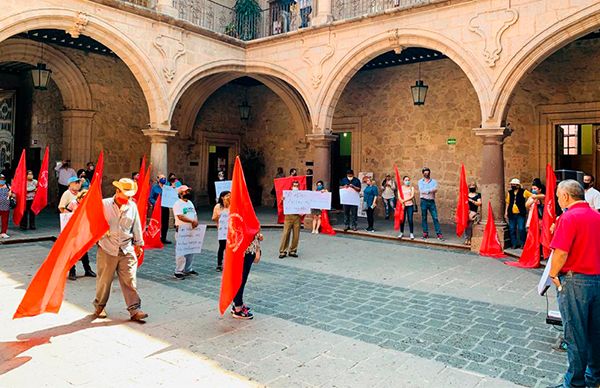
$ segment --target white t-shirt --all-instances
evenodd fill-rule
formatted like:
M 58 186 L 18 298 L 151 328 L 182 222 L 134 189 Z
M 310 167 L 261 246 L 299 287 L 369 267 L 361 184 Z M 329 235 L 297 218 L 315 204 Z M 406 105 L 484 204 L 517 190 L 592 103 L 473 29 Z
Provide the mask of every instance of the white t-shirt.
M 197 217 L 194 205 L 191 200 L 185 201 L 181 199 L 178 199 L 173 206 L 173 211 L 175 218 L 175 226 L 186 224 L 186 222 L 182 221 L 178 218 L 178 215 L 182 215 L 188 218 L 193 220 L 197 220 Z
M 599 191 L 592 187 L 585 192 L 585 197 L 586 203 L 587 201 L 591 208 L 598 210 L 600 210 L 600 193 Z

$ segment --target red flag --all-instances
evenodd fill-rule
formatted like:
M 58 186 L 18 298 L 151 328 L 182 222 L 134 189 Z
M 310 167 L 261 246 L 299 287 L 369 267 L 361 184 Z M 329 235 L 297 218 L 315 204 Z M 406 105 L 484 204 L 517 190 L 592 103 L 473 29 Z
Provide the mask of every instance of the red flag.
M 38 184 L 34 199 L 32 204 L 31 209 L 36 215 L 47 206 L 48 196 L 48 178 L 49 156 L 49 149 L 50 148 L 46 147 L 40 170 L 38 177 Z
M 501 258 L 505 257 L 501 244 L 498 237 L 497 231 L 495 225 L 493 212 L 491 202 L 488 202 L 488 217 L 480 250 L 480 255 L 485 256 L 496 258 Z
M 150 173 L 152 166 L 150 165 L 145 173 L 141 174 L 143 177 L 138 182 L 139 185 L 136 194 L 138 194 L 138 199 L 136 203 L 138 210 L 140 220 L 143 230 L 145 230 L 146 226 L 148 208 L 148 204 L 150 191 Z M 143 250 L 141 254 L 138 258 L 138 267 L 142 265 L 144 258 L 144 253 Z
M 327 210 L 322 210 L 321 217 L 321 222 L 320 233 L 325 234 L 331 235 L 335 235 L 336 233 L 332 227 L 330 223 L 329 214 Z
M 61 307 L 67 275 L 70 268 L 109 230 L 109 226 L 105 218 L 102 201 L 101 180 L 94 180 L 87 195 L 75 211 L 72 217 L 58 237 L 47 257 L 32 280 L 13 318 L 18 318 L 38 315 L 47 312 L 57 313 Z M 96 165 L 102 168 L 102 153 Z
M 553 236 L 550 230 L 552 225 L 556 220 L 556 197 L 555 193 L 556 187 L 556 176 L 550 164 L 547 164 L 546 169 L 546 191 L 542 224 L 541 242 L 543 246 L 543 254 L 546 259 L 550 256 L 550 245 Z
M 150 173 L 146 171 L 146 155 L 144 155 L 142 159 L 140 167 L 139 172 L 138 172 L 140 176 L 138 180 L 138 188 L 139 186 L 140 188 L 141 184 L 140 182 L 144 182 L 147 176 L 148 178 L 150 174 Z M 134 201 L 137 202 L 141 196 L 141 192 L 139 189 L 133 197 Z
M 16 199 L 17 205 L 13 212 L 13 221 L 15 225 L 19 226 L 22 218 L 25 212 L 26 206 L 27 182 L 27 174 L 25 154 L 25 150 L 23 150 L 20 159 L 19 163 L 16 170 L 12 182 L 11 189 L 12 193 L 16 195 Z
M 244 259 L 244 253 L 260 229 L 260 224 L 257 218 L 252 205 L 247 188 L 239 156 L 236 159 L 233 173 L 231 194 L 230 211 L 224 267 L 222 278 L 219 306 L 220 312 L 222 315 L 230 304 L 238 291 L 241 284 Z
M 306 190 L 306 176 L 289 176 L 291 177 L 286 177 L 274 179 L 274 183 L 276 194 L 277 205 L 278 213 L 278 224 L 284 224 L 283 203 L 283 190 L 291 190 L 293 181 L 299 181 L 299 190 Z
M 540 267 L 540 229 L 539 216 L 536 203 L 531 208 L 532 215 L 528 232 L 524 248 L 518 262 L 504 262 L 508 265 L 523 268 L 536 268 Z
M 468 204 L 469 202 L 468 191 L 468 187 L 466 179 L 466 173 L 464 165 L 462 163 L 461 168 L 459 184 L 459 192 L 457 208 L 456 215 L 456 233 L 459 238 L 464 234 L 469 221 L 469 208 Z
M 144 241 L 144 249 L 162 249 L 164 246 L 160 238 L 161 236 L 161 227 L 162 223 L 161 216 L 161 195 L 159 195 L 155 203 L 151 218 L 148 224 L 145 228 L 143 237 Z
M 400 226 L 404 219 L 405 214 L 404 209 L 404 204 L 399 201 L 396 204 L 394 215 L 394 228 L 397 232 L 400 228 Z M 397 166 L 394 166 L 395 170 L 396 182 L 399 198 L 403 200 L 404 196 L 402 188 L 402 181 L 400 180 L 400 176 L 398 171 Z

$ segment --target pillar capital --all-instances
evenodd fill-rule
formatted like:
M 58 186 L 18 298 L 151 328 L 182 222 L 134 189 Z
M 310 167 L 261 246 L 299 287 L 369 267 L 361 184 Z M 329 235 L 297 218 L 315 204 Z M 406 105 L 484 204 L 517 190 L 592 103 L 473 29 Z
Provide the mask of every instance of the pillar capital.
M 315 133 L 311 134 L 305 135 L 309 143 L 316 147 L 329 147 L 331 143 L 335 141 L 337 138 L 337 136 L 329 134 L 319 133 Z
M 141 130 L 145 136 L 150 137 L 151 143 L 167 143 L 168 139 L 176 135 L 177 131 L 170 130 L 148 129 Z
M 502 142 L 507 137 L 511 135 L 513 131 L 508 125 L 504 127 L 487 127 L 473 128 L 475 135 L 483 137 L 484 144 L 487 141 L 498 141 L 498 138 Z

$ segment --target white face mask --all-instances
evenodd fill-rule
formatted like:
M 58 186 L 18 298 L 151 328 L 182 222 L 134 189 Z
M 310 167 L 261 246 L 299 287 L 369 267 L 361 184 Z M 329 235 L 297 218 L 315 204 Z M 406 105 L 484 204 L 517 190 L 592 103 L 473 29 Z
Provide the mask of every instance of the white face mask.
M 298 187 L 292 187 L 292 190 L 298 190 Z

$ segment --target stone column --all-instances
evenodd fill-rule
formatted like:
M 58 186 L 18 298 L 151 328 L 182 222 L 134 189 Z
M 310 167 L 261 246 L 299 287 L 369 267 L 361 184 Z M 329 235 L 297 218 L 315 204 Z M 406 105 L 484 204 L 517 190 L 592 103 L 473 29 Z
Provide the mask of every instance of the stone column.
M 166 175 L 168 174 L 167 143 L 169 138 L 175 136 L 176 131 L 170 130 L 149 129 L 141 131 L 147 136 L 150 137 L 151 145 L 150 160 L 152 164 L 152 176 L 156 176 L 159 172 Z
M 63 159 L 70 159 L 72 165 L 76 168 L 84 168 L 87 162 L 91 160 L 92 121 L 95 111 L 87 110 L 76 110 L 66 110 L 61 112 L 63 123 Z
M 311 26 L 317 26 L 333 22 L 332 7 L 332 0 L 315 0 L 314 4 L 316 7 L 315 16 L 311 20 Z
M 503 149 L 504 139 L 510 135 L 511 129 L 504 127 L 497 127 L 493 128 L 474 128 L 475 135 L 481 136 L 483 143 L 481 163 L 482 163 L 481 174 L 478 184 L 482 197 L 482 221 L 480 226 L 474 230 L 474 234 L 472 244 L 472 251 L 479 251 L 481 240 L 487 219 L 488 200 L 491 202 L 499 238 L 501 242 L 505 241 L 506 223 L 504 219 L 505 198 L 504 162 Z
M 312 144 L 314 152 L 313 155 L 313 163 L 314 161 L 313 170 L 313 185 L 315 185 L 318 180 L 322 180 L 325 184 L 325 187 L 330 188 L 331 176 L 330 178 L 331 170 L 331 144 L 337 137 L 333 135 L 321 134 L 307 134 L 307 140 Z
M 156 9 L 157 11 L 172 17 L 177 18 L 178 18 L 179 14 L 179 11 L 173 5 L 173 0 L 157 0 Z

